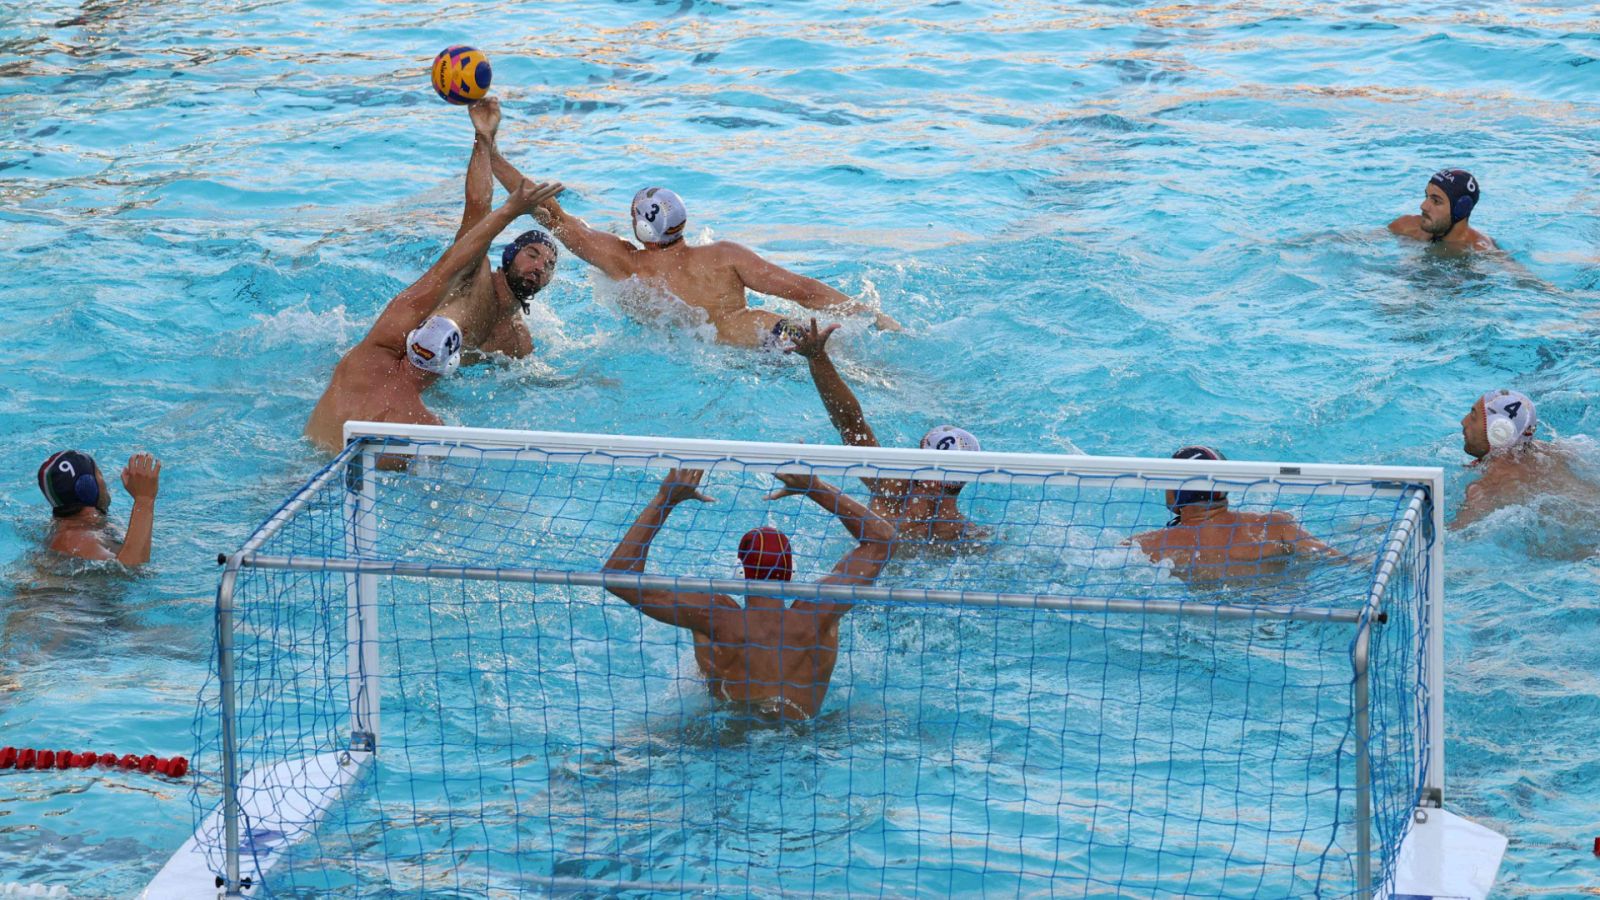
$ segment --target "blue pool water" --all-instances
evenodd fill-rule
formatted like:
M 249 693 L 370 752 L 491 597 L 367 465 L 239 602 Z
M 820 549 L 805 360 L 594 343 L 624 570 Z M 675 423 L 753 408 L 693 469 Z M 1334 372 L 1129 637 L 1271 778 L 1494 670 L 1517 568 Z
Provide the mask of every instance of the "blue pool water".
M 908 326 L 899 336 L 847 328 L 835 352 L 884 443 L 908 444 L 937 421 L 965 423 L 992 449 L 1162 456 L 1183 441 L 1210 440 L 1233 457 L 1446 466 L 1452 504 L 1465 481 L 1456 422 L 1479 390 L 1514 385 L 1539 400 L 1541 419 L 1595 464 L 1599 271 L 1599 21 L 1584 3 L 1513 11 L 1498 3 L 1180 6 L 1109 2 L 1056 10 L 1032 3 L 728 4 L 706 2 L 510 4 L 491 10 L 409 3 L 129 3 L 41 3 L 0 14 L 0 329 L 7 355 L 0 373 L 0 556 L 10 585 L 0 596 L 0 744 L 181 754 L 206 663 L 216 552 L 230 549 L 323 461 L 298 434 L 333 365 L 390 297 L 438 255 L 455 227 L 470 136 L 465 114 L 433 97 L 424 74 L 436 49 L 466 40 L 490 53 L 506 114 L 500 143 L 527 175 L 563 179 L 568 209 L 615 228 L 637 187 L 665 183 L 687 199 L 692 239 L 733 239 L 882 307 Z M 1505 895 L 1570 894 L 1600 881 L 1590 844 L 1600 808 L 1593 748 L 1600 729 L 1599 571 L 1593 530 L 1558 498 L 1508 510 L 1450 539 L 1447 552 L 1448 804 L 1512 839 L 1500 881 Z M 568 258 L 529 318 L 539 353 L 529 362 L 477 368 L 430 395 L 445 421 L 469 425 L 834 442 L 802 367 L 712 346 L 627 316 L 632 301 Z M 6 773 L 0 781 L 0 881 L 64 883 L 83 896 L 126 895 L 141 885 L 190 831 L 183 788 L 154 780 Z M 33 470 L 51 449 L 77 445 L 117 468 L 137 448 L 166 461 L 153 564 L 132 580 L 92 572 L 71 583 L 32 550 L 47 530 Z M 1508 255 L 1449 260 L 1382 231 L 1389 218 L 1415 210 L 1427 173 L 1452 164 L 1475 171 L 1485 194 L 1475 221 Z

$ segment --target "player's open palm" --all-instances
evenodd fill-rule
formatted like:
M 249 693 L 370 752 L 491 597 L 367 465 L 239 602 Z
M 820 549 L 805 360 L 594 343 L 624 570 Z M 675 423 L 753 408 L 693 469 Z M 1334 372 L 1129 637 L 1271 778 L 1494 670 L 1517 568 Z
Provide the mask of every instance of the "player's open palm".
M 784 472 L 774 472 L 774 477 L 783 484 L 784 488 L 774 491 L 767 495 L 766 500 L 771 501 L 791 496 L 803 496 L 809 494 L 818 483 L 814 475 Z
M 662 482 L 661 489 L 668 503 L 677 504 L 691 499 L 701 502 L 716 502 L 713 498 L 699 490 L 699 485 L 704 474 L 702 470 L 684 469 L 673 469 Z
M 827 339 L 840 327 L 837 323 L 820 330 L 816 318 L 811 318 L 809 327 L 801 327 L 797 336 L 793 338 L 788 351 L 806 358 L 811 359 L 825 355 Z
M 523 211 L 530 211 L 544 202 L 553 198 L 564 190 L 564 185 L 559 182 L 535 182 L 525 179 L 511 195 L 510 202 Z

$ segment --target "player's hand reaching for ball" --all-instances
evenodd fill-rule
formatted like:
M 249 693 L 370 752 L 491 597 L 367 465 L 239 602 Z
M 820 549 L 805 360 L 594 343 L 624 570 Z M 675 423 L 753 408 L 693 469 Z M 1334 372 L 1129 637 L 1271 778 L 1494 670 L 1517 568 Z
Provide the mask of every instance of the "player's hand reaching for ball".
M 468 107 L 470 118 L 474 128 L 475 134 L 491 142 L 496 138 L 501 119 L 500 105 L 497 97 L 487 97 Z

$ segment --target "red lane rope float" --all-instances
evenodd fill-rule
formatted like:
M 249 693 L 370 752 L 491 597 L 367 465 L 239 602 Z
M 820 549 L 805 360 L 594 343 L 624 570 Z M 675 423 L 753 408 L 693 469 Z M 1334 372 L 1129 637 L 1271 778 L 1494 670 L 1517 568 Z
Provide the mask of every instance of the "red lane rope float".
M 88 768 L 96 766 L 181 778 L 188 770 L 188 761 L 183 755 L 165 759 L 149 754 L 142 756 L 127 754 L 120 757 L 110 753 L 97 754 L 92 751 L 76 752 L 65 750 L 54 751 L 6 746 L 0 749 L 0 769 L 34 770 Z

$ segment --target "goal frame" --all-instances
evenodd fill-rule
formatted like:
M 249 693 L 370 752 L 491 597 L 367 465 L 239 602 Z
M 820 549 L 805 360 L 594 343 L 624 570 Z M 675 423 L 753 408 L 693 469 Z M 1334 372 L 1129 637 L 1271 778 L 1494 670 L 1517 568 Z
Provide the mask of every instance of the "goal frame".
M 1372 587 L 1359 610 L 1185 602 L 1180 600 L 1124 601 L 1017 593 L 760 583 L 761 592 L 772 596 L 1021 607 L 1077 612 L 1307 620 L 1355 625 L 1352 647 L 1356 748 L 1357 887 L 1363 896 L 1373 895 L 1369 680 L 1369 650 L 1374 628 L 1383 623 L 1385 594 L 1409 540 L 1427 539 L 1428 589 L 1414 653 L 1420 656 L 1427 680 L 1426 751 L 1418 754 L 1421 805 L 1442 807 L 1444 782 L 1444 572 L 1443 473 L 1441 468 L 1243 461 L 1186 460 L 987 452 L 960 453 L 893 448 L 753 442 L 350 422 L 344 428 L 346 447 L 327 468 L 299 489 L 233 553 L 218 558 L 224 567 L 217 598 L 218 681 L 221 692 L 222 801 L 218 810 L 226 864 L 218 889 L 227 896 L 248 896 L 266 870 L 258 853 L 253 881 L 241 866 L 242 773 L 238 772 L 233 641 L 234 585 L 243 568 L 338 572 L 345 577 L 350 746 L 345 756 L 363 764 L 379 749 L 382 681 L 378 652 L 378 579 L 380 575 L 744 593 L 753 588 L 744 580 L 502 568 L 439 566 L 373 558 L 377 535 L 373 478 L 380 456 L 447 456 L 464 447 L 489 459 L 545 459 L 652 467 L 750 470 L 752 466 L 837 477 L 924 477 L 958 481 L 1064 484 L 1086 477 L 1105 479 L 1110 487 L 1227 490 L 1266 483 L 1293 494 L 1339 485 L 1351 493 L 1408 497 L 1401 517 L 1373 565 Z M 258 551 L 323 489 L 345 476 L 345 559 L 268 556 Z M 319 821 L 327 807 L 309 812 Z

